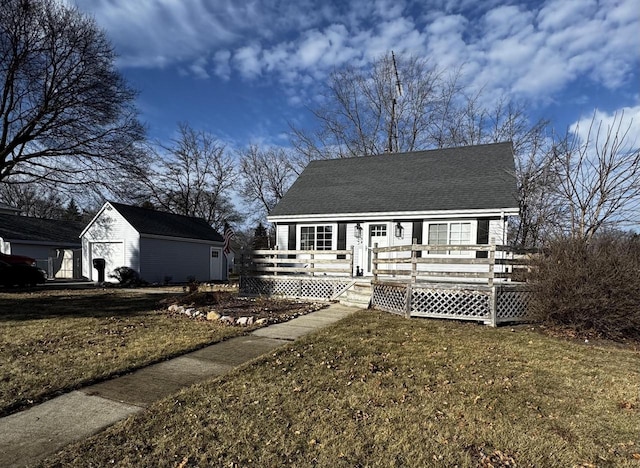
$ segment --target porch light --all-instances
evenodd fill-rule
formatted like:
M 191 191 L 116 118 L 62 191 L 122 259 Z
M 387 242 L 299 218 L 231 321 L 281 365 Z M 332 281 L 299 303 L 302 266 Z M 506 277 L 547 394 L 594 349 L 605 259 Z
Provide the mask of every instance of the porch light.
M 354 235 L 356 239 L 362 239 L 362 233 L 363 229 L 360 223 L 357 223 L 355 227 L 354 228 Z
M 397 222 L 395 226 L 395 237 L 398 238 L 402 238 L 404 229 L 400 222 Z

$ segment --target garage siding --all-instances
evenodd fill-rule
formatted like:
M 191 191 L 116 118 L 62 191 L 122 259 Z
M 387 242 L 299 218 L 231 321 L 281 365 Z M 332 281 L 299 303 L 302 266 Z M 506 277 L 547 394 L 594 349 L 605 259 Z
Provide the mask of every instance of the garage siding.
M 140 260 L 140 274 L 143 279 L 152 283 L 163 283 L 167 278 L 171 282 L 186 282 L 188 277 L 192 276 L 198 281 L 210 281 L 210 247 L 220 247 L 220 244 L 212 244 L 141 237 L 140 242 L 141 255 Z
M 122 243 L 122 260 L 118 257 L 117 264 L 122 261 L 123 265 L 107 265 L 107 270 L 104 275 L 108 281 L 116 281 L 109 277 L 114 268 L 121 266 L 128 266 L 134 269 L 138 270 L 140 265 L 139 251 L 139 234 L 115 209 L 103 210 L 84 234 L 82 240 L 83 247 L 82 270 L 82 275 L 87 278 L 94 280 L 97 278 L 97 273 L 92 264 L 93 257 L 92 252 L 97 250 L 92 248 L 92 244 L 98 244 L 106 242 L 115 242 Z

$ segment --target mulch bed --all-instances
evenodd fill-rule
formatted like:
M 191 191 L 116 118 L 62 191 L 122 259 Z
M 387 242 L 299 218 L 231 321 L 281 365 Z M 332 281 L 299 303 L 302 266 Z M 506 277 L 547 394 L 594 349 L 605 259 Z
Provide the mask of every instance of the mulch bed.
M 239 297 L 236 292 L 216 291 L 206 292 L 188 292 L 160 300 L 161 305 L 166 308 L 171 305 L 175 305 L 197 309 L 206 317 L 208 312 L 214 312 L 224 317 L 230 317 L 235 320 L 241 317 L 252 317 L 255 321 L 263 319 L 269 324 L 287 321 L 296 317 L 327 307 L 327 303 L 310 302 L 306 301 L 259 297 L 255 298 L 249 297 Z M 182 312 L 169 312 L 181 316 Z

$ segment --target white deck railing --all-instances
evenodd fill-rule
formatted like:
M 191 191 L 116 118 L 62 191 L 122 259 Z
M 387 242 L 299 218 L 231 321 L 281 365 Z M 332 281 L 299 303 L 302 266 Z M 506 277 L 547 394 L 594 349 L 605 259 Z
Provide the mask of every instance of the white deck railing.
M 530 266 L 529 251 L 518 250 L 509 246 L 497 245 L 427 245 L 414 243 L 410 245 L 387 247 L 374 246 L 372 258 L 374 281 L 391 278 L 414 283 L 419 281 L 438 282 L 477 283 L 493 286 L 494 282 L 502 282 L 523 281 Z
M 263 275 L 267 274 L 276 275 L 296 274 L 300 275 L 323 276 L 329 275 L 336 276 L 352 276 L 353 268 L 353 249 L 348 250 L 256 250 L 251 253 L 251 257 L 246 260 L 241 267 L 242 274 L 255 275 Z

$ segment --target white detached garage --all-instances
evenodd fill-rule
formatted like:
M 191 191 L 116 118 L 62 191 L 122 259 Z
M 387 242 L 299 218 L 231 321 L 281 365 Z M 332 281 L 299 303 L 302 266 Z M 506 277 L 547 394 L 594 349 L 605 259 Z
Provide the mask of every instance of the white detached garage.
M 223 252 L 224 238 L 218 233 L 203 219 L 178 215 L 111 202 L 106 202 L 99 212 L 86 227 L 80 235 L 82 242 L 82 268 L 83 276 L 97 282 L 99 271 L 93 266 L 96 259 L 103 259 L 105 264 L 105 281 L 116 281 L 108 276 L 118 267 L 127 266 L 139 272 L 141 278 L 152 283 L 175 282 L 185 282 L 192 278 L 198 281 L 218 281 L 227 279 L 226 261 Z

